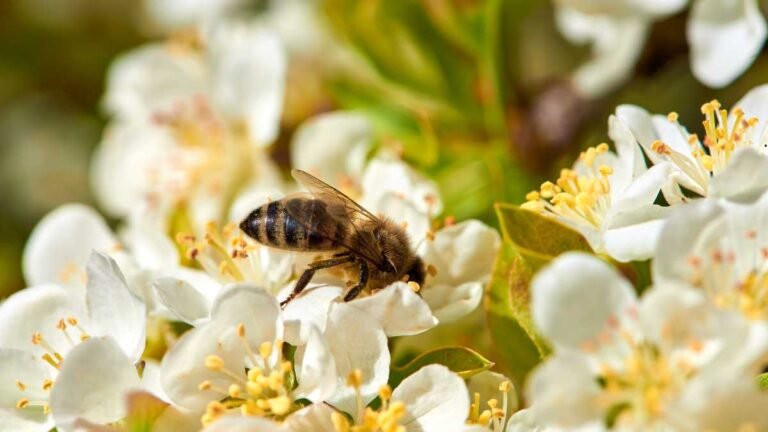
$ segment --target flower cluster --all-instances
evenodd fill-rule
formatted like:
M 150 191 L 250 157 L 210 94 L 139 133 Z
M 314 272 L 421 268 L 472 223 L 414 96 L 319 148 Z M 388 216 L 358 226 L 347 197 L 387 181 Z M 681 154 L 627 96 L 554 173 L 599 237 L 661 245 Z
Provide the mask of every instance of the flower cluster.
M 333 112 L 312 117 L 295 132 L 291 143 L 292 165 L 337 187 L 378 217 L 386 217 L 407 233 L 412 251 L 425 262 L 426 282 L 400 281 L 345 302 L 347 275 L 321 271 L 301 295 L 280 307 L 315 254 L 280 250 L 260 244 L 237 227 L 251 210 L 300 189 L 286 181 L 268 149 L 279 135 L 287 68 L 292 56 L 289 37 L 275 29 L 278 19 L 238 20 L 228 12 L 242 5 L 198 5 L 200 12 L 168 1 L 153 1 L 149 10 L 170 30 L 166 41 L 148 44 L 118 58 L 109 71 L 104 105 L 110 120 L 94 159 L 92 177 L 95 194 L 104 210 L 120 221 L 116 233 L 94 209 L 80 204 L 65 205 L 48 214 L 35 229 L 24 252 L 24 272 L 29 286 L 0 305 L 0 321 L 6 325 L 0 339 L 0 406 L 6 431 L 78 430 L 128 430 L 138 420 L 158 430 L 308 430 L 355 431 L 462 430 L 467 421 L 498 432 L 512 409 L 512 384 L 501 375 L 486 372 L 472 377 L 493 388 L 493 394 L 473 389 L 473 405 L 465 379 L 440 364 L 425 365 L 390 389 L 390 337 L 416 335 L 466 315 L 478 307 L 501 241 L 496 231 L 476 220 L 438 219 L 443 207 L 436 185 L 413 169 L 393 151 L 375 148 L 373 129 L 364 115 L 352 112 Z M 157 409 L 151 416 L 134 405 L 142 400 Z
M 621 262 L 650 259 L 651 283 L 640 298 L 627 278 L 600 258 L 581 252 L 566 252 L 538 273 L 531 282 L 531 312 L 537 328 L 553 347 L 553 355 L 534 371 L 526 387 L 530 408 L 516 415 L 514 423 L 534 429 L 564 428 L 568 430 L 761 430 L 768 427 L 768 416 L 759 407 L 768 402 L 768 396 L 760 390 L 755 380 L 768 363 L 768 338 L 766 266 L 768 251 L 764 237 L 768 199 L 763 174 L 768 158 L 764 155 L 765 86 L 750 91 L 730 112 L 715 100 L 702 105 L 702 137 L 683 128 L 676 114 L 651 115 L 637 106 L 620 106 L 608 123 L 617 150 L 613 154 L 605 143 L 583 152 L 573 170 L 564 169 L 556 183 L 545 182 L 538 191 L 530 193 L 524 208 L 561 221 L 583 235 L 595 252 Z

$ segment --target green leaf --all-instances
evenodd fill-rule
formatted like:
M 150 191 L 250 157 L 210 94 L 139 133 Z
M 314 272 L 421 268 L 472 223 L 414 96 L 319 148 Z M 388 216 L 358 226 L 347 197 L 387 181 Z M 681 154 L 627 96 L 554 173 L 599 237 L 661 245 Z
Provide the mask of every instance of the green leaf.
M 492 367 L 493 363 L 474 351 L 464 347 L 446 347 L 425 353 L 417 357 L 402 367 L 395 367 L 391 370 L 389 383 L 392 387 L 396 387 L 402 380 L 416 372 L 423 367 L 428 365 L 435 364 L 444 365 L 463 378 L 469 378 Z
M 568 251 L 578 251 L 593 252 L 588 242 L 581 234 L 559 222 L 553 219 L 532 211 L 525 210 L 517 206 L 509 204 L 497 204 L 496 208 L 502 231 L 505 239 L 524 249 L 539 255 L 554 257 Z
M 530 283 L 535 273 L 558 255 L 573 250 L 592 252 L 587 241 L 577 232 L 556 221 L 513 205 L 497 204 L 496 208 L 503 235 L 504 241 L 496 262 L 485 300 L 485 306 L 490 333 L 509 374 L 519 388 L 527 375 L 549 352 L 548 344 L 536 331 L 530 312 Z

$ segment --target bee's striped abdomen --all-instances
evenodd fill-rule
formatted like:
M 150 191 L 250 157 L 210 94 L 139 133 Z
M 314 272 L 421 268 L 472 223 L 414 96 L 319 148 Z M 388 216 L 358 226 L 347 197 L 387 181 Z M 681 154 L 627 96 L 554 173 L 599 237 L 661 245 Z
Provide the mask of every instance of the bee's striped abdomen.
M 282 249 L 302 251 L 322 251 L 338 249 L 340 244 L 334 239 L 343 238 L 344 228 L 342 224 L 328 215 L 325 203 L 319 200 L 303 198 L 288 198 L 290 199 L 276 201 L 265 204 L 249 214 L 240 225 L 241 229 L 248 235 L 264 245 Z

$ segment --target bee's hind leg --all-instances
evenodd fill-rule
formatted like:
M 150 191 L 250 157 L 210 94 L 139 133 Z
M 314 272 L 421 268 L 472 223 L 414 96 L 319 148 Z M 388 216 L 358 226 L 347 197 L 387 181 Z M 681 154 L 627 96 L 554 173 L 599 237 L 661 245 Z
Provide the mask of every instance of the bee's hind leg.
M 360 264 L 360 268 L 359 279 L 358 284 L 351 288 L 344 297 L 344 301 L 347 302 L 357 297 L 367 283 L 368 279 L 368 267 L 366 263 L 361 261 Z
M 279 304 L 282 309 L 292 300 L 301 293 L 311 280 L 314 274 L 318 270 L 328 268 L 348 263 L 354 261 L 353 257 L 349 255 L 343 255 L 325 260 L 313 262 L 309 264 L 309 268 L 304 271 L 294 286 L 293 290 L 289 296 Z

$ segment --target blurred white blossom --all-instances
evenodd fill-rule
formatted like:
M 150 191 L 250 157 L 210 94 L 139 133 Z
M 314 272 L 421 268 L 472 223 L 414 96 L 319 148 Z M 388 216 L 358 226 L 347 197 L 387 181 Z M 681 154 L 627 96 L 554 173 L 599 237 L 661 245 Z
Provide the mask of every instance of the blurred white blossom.
M 592 57 L 574 73 L 573 80 L 576 87 L 587 96 L 600 96 L 614 89 L 630 77 L 654 22 L 659 21 L 679 12 L 689 4 L 688 0 L 653 0 L 644 2 L 633 0 L 606 1 L 560 0 L 556 2 L 556 22 L 563 35 L 573 43 L 591 45 Z M 761 50 L 766 37 L 766 24 L 756 0 L 691 0 L 687 24 L 687 39 L 691 53 L 691 68 L 697 79 L 709 87 L 724 87 L 733 81 L 749 67 Z

